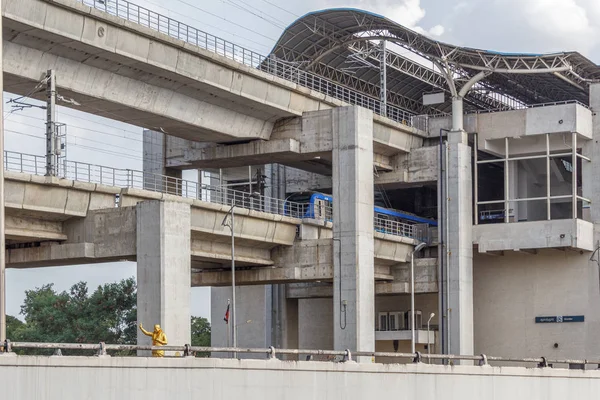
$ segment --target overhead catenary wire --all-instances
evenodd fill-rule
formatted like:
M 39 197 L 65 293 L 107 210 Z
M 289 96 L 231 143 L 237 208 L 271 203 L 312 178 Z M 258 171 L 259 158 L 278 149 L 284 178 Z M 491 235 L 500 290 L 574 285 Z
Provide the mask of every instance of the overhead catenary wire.
M 117 130 L 121 130 L 135 134 L 141 138 L 137 138 L 124 136 L 117 134 L 90 128 L 88 128 L 72 124 L 66 124 L 68 128 L 73 128 L 101 134 L 127 140 L 143 143 L 143 132 L 138 132 L 125 130 L 120 128 L 116 127 L 110 125 L 92 121 L 91 120 L 69 114 L 63 113 L 64 115 L 68 115 L 69 117 L 78 118 L 87 122 L 94 123 L 105 126 L 109 128 Z M 21 115 L 21 117 L 32 119 L 43 122 L 44 120 L 40 118 L 28 115 Z M 32 125 L 23 123 L 23 125 L 37 127 Z
M 284 22 L 270 15 L 255 8 L 256 12 L 244 6 L 245 3 L 241 2 L 238 0 L 221 0 L 223 2 L 248 13 L 257 17 L 267 22 L 280 29 L 285 29 L 286 26 Z
M 69 145 L 84 149 L 105 154 L 113 155 L 126 158 L 133 160 L 140 161 L 149 161 L 142 158 L 144 157 L 137 157 L 130 154 L 122 153 L 96 147 L 83 145 L 68 141 L 68 145 Z M 8 133 L 16 134 L 33 138 L 41 140 L 45 140 L 45 137 L 39 136 L 32 134 L 17 131 L 9 129 L 3 130 Z
M 69 135 L 69 138 L 71 138 L 88 141 L 115 148 L 122 149 L 127 151 L 136 152 L 136 149 L 132 149 L 132 148 L 120 146 L 96 140 L 81 136 L 75 135 Z M 39 126 L 23 123 L 20 124 L 22 125 L 35 128 L 41 128 Z M 83 128 L 81 129 L 85 129 L 87 128 Z
M 269 49 L 269 46 L 264 43 L 259 42 L 249 38 L 236 34 L 232 33 L 227 30 L 211 24 L 207 23 L 196 18 L 192 17 L 188 14 L 183 13 L 169 9 L 158 3 L 148 0 L 146 0 L 147 3 L 155 5 L 168 12 L 178 15 L 187 19 L 195 21 L 219 31 L 224 32 L 231 36 L 235 37 L 241 40 L 249 42 L 260 46 L 266 48 L 264 49 Z M 261 52 L 257 49 L 249 47 L 249 49 L 257 52 Z M 250 32 L 257 33 L 252 31 Z
M 205 9 L 203 9 L 193 4 L 187 2 L 183 0 L 175 0 L 190 7 L 206 13 L 210 15 L 223 20 L 231 24 L 236 26 L 253 33 L 271 41 L 273 41 L 273 39 L 272 38 L 254 30 L 242 25 L 229 20 L 223 17 L 213 13 Z
M 301 16 L 288 10 L 275 4 L 268 0 L 261 0 L 264 2 L 287 13 L 295 17 L 299 18 Z

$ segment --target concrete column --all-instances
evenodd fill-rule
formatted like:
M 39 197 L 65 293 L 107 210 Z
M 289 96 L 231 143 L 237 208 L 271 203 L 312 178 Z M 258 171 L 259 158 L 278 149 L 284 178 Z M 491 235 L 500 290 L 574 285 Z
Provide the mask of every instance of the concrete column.
M 449 288 L 448 292 L 449 322 L 449 354 L 473 355 L 473 313 L 472 232 L 472 184 L 471 149 L 468 145 L 467 135 L 466 131 L 453 131 L 448 134 L 448 166 L 447 199 L 448 235 L 447 239 L 448 247 L 448 272 Z
M 339 350 L 349 349 L 353 351 L 374 351 L 374 258 L 373 235 L 374 194 L 373 159 L 373 130 L 372 111 L 354 106 L 331 109 L 331 116 L 333 143 L 333 168 L 332 181 L 333 185 L 334 287 L 333 309 L 334 313 L 334 349 Z
M 600 176 L 600 144 L 598 139 L 600 135 L 600 84 L 590 84 L 590 106 L 592 110 L 593 140 L 582 142 L 582 154 L 591 158 L 591 162 L 582 162 L 583 196 L 592 200 L 590 208 L 590 217 L 595 226 L 596 236 L 595 234 L 594 243 L 600 240 L 600 228 L 595 225 L 600 224 L 600 204 L 598 200 L 600 200 L 600 181 L 597 176 Z
M 0 341 L 4 341 L 6 338 L 6 297 L 5 256 L 5 213 L 4 190 L 4 119 L 0 121 Z M 0 74 L 0 93 L 3 93 L 3 76 Z M 2 22 L 0 19 L 0 40 L 2 37 Z M 0 114 L 3 115 L 3 103 L 0 103 Z M 0 48 L 0 60 L 2 60 L 2 48 Z M 0 1 L 0 9 L 1 7 L 2 1 Z
M 147 190 L 166 192 L 173 194 L 181 194 L 181 185 L 177 183 L 177 179 L 182 179 L 182 171 L 166 167 L 166 155 L 167 143 L 171 137 L 169 137 L 163 133 L 149 130 L 144 130 L 143 135 L 143 168 L 144 176 L 143 187 Z M 178 141 L 183 139 L 176 138 Z M 163 177 L 175 178 L 170 179 Z
M 137 312 L 138 324 L 143 322 L 145 330 L 152 330 L 155 324 L 160 324 L 167 336 L 169 345 L 180 345 L 191 344 L 190 303 L 191 277 L 190 228 L 190 206 L 184 203 L 156 201 L 145 201 L 136 205 L 137 223 Z M 151 340 L 138 330 L 138 344 L 150 344 Z

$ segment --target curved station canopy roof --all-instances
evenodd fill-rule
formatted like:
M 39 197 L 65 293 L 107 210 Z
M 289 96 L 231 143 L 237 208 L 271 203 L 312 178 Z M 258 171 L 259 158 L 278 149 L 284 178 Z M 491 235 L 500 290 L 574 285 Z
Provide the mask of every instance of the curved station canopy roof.
M 382 52 L 381 40 L 386 42 L 387 103 L 417 114 L 432 114 L 451 111 L 451 94 L 446 76 L 453 77 L 458 89 L 472 77 L 483 71 L 487 75 L 465 96 L 465 111 L 521 108 L 534 104 L 576 100 L 588 105 L 588 83 L 600 79 L 600 67 L 577 52 L 567 52 L 551 54 L 520 54 L 504 53 L 454 46 L 434 40 L 404 27 L 382 16 L 361 10 L 343 8 L 312 12 L 298 19 L 285 30 L 271 52 L 271 56 L 322 76 L 357 91 L 380 99 L 380 68 Z M 423 94 L 446 91 L 445 104 L 423 106 Z

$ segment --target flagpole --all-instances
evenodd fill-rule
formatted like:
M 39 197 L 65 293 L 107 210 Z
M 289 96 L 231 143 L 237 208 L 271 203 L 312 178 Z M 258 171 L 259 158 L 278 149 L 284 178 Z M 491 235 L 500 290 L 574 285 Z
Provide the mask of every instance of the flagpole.
M 226 324 L 227 326 L 227 346 L 229 349 L 230 345 L 231 333 L 229 321 L 227 320 Z M 227 310 L 229 310 L 230 300 L 229 298 L 228 300 L 228 306 Z M 230 358 L 232 355 L 232 353 L 229 353 Z

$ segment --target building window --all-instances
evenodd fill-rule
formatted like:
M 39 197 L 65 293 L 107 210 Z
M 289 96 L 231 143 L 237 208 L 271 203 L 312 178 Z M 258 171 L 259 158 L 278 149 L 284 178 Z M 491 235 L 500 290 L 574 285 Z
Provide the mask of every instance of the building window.
M 512 138 L 495 139 L 486 142 L 486 151 L 479 150 L 475 151 L 474 219 L 476 224 L 505 223 L 576 218 L 582 218 L 583 209 L 589 207 L 590 201 L 582 196 L 582 163 L 591 161 L 578 150 L 577 133 L 551 134 Z M 475 148 L 479 149 L 476 137 Z

